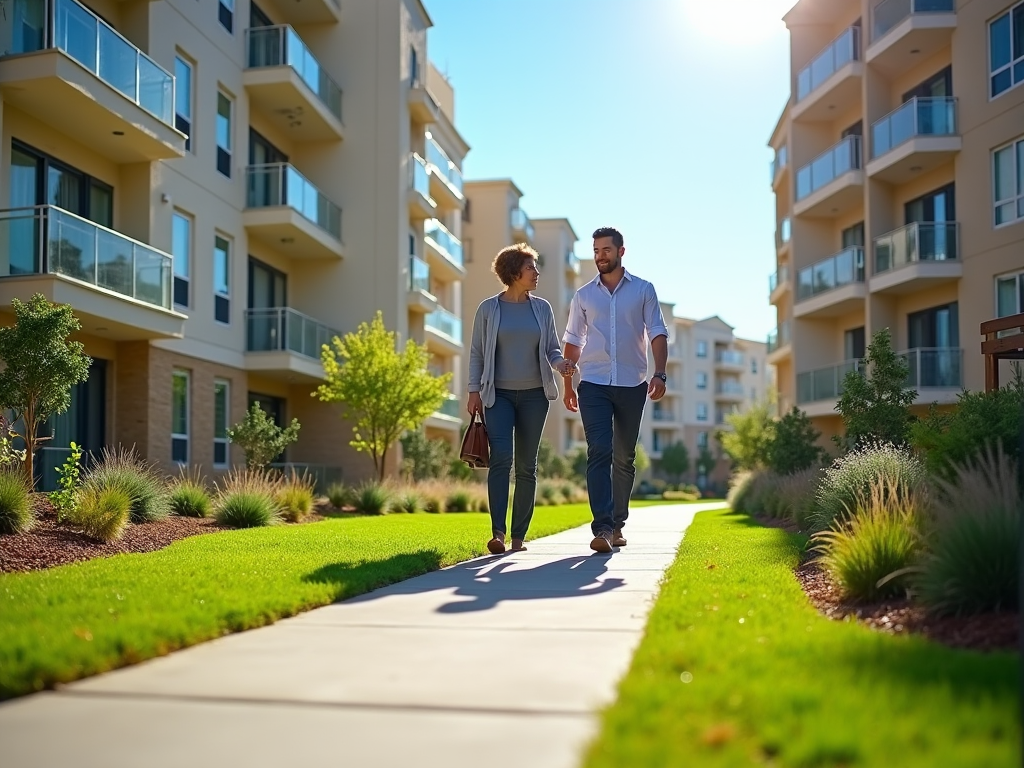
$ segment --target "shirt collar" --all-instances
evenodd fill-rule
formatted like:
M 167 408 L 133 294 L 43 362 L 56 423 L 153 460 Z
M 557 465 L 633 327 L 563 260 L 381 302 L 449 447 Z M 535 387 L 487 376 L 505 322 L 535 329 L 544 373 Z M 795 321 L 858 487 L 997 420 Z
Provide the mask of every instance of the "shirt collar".
M 601 274 L 600 272 L 590 281 L 592 284 L 599 285 L 601 284 Z M 634 277 L 623 267 L 623 276 L 625 280 L 632 281 Z

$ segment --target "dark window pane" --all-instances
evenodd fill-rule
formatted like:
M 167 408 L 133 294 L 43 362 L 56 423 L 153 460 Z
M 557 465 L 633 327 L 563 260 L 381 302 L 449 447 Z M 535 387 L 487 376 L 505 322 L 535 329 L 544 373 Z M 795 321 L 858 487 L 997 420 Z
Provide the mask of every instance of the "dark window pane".
M 994 97 L 1007 90 L 1012 84 L 1010 69 L 1006 69 L 991 78 L 991 96 Z
M 190 121 L 180 115 L 176 115 L 175 120 L 175 128 L 186 135 L 185 147 L 186 151 L 191 151 L 191 125 Z
M 1013 12 L 1013 25 L 1012 36 L 1013 40 L 1012 51 L 1013 60 L 1024 56 L 1024 5 L 1018 5 Z
M 230 300 L 222 296 L 215 296 L 215 318 L 218 322 L 225 323 L 229 323 L 230 319 Z
M 172 461 L 179 463 L 188 463 L 188 440 L 185 438 L 172 438 Z
M 217 148 L 217 170 L 224 175 L 229 178 L 231 177 L 231 154 L 220 147 Z
M 222 3 L 219 6 L 219 20 L 222 26 L 229 32 L 233 32 L 233 11 Z
M 189 307 L 189 282 L 179 277 L 174 277 L 174 304 L 184 307 Z
M 993 71 L 1009 63 L 1011 58 L 1010 16 L 1009 12 L 990 24 L 990 71 Z
M 218 442 L 214 444 L 214 463 L 220 465 L 227 464 L 227 443 Z

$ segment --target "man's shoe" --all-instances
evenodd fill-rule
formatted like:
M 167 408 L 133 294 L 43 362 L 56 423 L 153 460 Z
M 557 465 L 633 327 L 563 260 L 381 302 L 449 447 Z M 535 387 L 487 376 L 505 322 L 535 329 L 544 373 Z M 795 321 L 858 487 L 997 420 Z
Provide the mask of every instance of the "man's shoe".
M 506 550 L 503 536 L 495 535 L 487 544 L 487 548 L 490 553 L 494 555 L 503 554 Z
M 512 540 L 511 551 L 514 552 L 526 551 L 527 549 L 524 543 L 524 539 L 519 539 L 513 538 Z
M 621 528 L 613 530 L 612 539 L 611 543 L 615 547 L 623 547 L 627 545 L 627 540 L 623 537 Z
M 590 547 L 593 551 L 600 553 L 610 553 L 612 550 L 612 544 L 611 540 L 612 534 L 608 532 L 602 532 L 593 538 Z

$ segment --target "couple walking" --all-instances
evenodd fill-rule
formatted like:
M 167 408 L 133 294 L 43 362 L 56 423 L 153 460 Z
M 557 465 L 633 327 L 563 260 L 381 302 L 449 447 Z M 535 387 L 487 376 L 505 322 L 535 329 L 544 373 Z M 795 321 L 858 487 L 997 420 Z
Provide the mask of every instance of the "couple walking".
M 550 402 L 559 396 L 555 373 L 563 377 L 563 403 L 570 412 L 580 411 L 587 442 L 587 482 L 593 519 L 591 549 L 605 554 L 627 543 L 623 535 L 635 473 L 635 450 L 645 403 L 663 397 L 666 385 L 667 331 L 654 285 L 626 271 L 622 264 L 625 249 L 622 234 L 613 228 L 600 228 L 593 233 L 594 260 L 599 274 L 574 294 L 560 350 L 550 303 L 533 295 L 540 277 L 536 251 L 524 244 L 509 246 L 497 254 L 491 267 L 506 289 L 481 303 L 475 315 L 470 353 L 468 411 L 483 415 L 490 444 L 488 491 L 492 536 L 486 547 L 495 555 L 506 550 L 506 526 L 511 468 L 515 463 L 515 488 L 512 503 L 511 550 L 522 551 L 534 509 L 539 445 Z M 653 352 L 655 372 L 647 382 L 647 339 Z M 578 391 L 573 387 L 577 368 L 580 375 Z

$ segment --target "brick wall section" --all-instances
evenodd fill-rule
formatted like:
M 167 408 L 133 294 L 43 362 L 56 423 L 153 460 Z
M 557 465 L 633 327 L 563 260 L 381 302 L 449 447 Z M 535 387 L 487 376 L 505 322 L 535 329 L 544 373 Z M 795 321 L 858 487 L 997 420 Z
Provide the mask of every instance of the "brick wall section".
M 288 452 L 291 461 L 342 467 L 344 480 L 351 483 L 373 476 L 373 464 L 368 454 L 357 452 L 348 445 L 352 437 L 351 424 L 341 418 L 341 405 L 332 403 L 324 403 L 309 395 L 316 387 L 293 385 L 290 390 L 287 412 L 289 421 L 292 417 L 299 419 L 301 426 L 299 440 Z
M 118 344 L 116 361 L 112 363 L 113 400 L 109 419 L 111 428 L 108 432 L 108 441 L 113 444 L 119 444 L 127 448 L 134 446 L 141 455 L 149 456 L 150 448 L 149 441 L 151 416 L 150 411 L 151 400 L 157 395 L 150 390 L 149 358 L 149 342 L 123 342 Z

